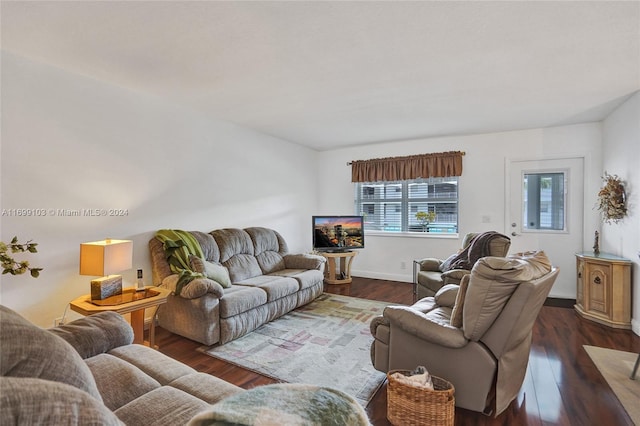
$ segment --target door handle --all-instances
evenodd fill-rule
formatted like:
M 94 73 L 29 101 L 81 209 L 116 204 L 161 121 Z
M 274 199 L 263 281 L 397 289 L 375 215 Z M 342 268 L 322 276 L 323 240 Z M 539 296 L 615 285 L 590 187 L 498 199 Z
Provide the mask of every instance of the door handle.
M 517 236 L 517 233 L 516 232 L 512 232 L 511 235 L 512 236 Z

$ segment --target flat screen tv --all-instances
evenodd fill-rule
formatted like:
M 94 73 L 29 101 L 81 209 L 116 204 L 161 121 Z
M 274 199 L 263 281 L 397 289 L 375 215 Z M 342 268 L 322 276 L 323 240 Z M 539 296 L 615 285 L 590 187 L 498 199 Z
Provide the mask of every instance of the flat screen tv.
M 312 216 L 313 245 L 313 249 L 317 251 L 336 252 L 340 252 L 364 248 L 364 227 L 363 216 Z

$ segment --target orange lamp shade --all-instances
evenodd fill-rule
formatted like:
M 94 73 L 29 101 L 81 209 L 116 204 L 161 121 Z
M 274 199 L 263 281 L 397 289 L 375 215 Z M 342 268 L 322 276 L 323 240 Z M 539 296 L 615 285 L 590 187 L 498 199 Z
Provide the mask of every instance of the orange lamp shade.
M 132 268 L 132 263 L 133 243 L 129 240 L 119 240 L 107 239 L 107 240 L 84 243 L 80 244 L 80 275 L 101 276 L 111 275 Z

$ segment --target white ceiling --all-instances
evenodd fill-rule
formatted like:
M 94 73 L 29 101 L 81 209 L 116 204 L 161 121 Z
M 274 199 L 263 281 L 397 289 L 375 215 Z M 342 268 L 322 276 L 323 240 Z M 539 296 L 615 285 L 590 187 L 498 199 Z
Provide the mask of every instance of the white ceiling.
M 216 2 L 210 1 L 188 2 L 1 2 L 2 50 L 129 89 L 149 93 L 199 110 L 215 118 L 226 120 L 318 150 L 326 150 L 351 145 L 455 134 L 479 133 L 542 127 L 601 120 L 640 86 L 640 2 L 511 1 L 333 2 Z

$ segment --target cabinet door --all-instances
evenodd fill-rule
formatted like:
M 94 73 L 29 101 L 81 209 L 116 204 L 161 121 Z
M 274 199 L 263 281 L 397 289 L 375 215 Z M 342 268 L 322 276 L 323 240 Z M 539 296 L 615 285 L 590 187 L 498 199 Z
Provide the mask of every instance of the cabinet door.
M 601 314 L 609 318 L 610 316 L 610 289 L 611 285 L 610 280 L 610 265 L 594 262 L 588 262 L 586 265 L 586 276 L 588 289 L 589 305 L 587 309 L 591 312 Z

